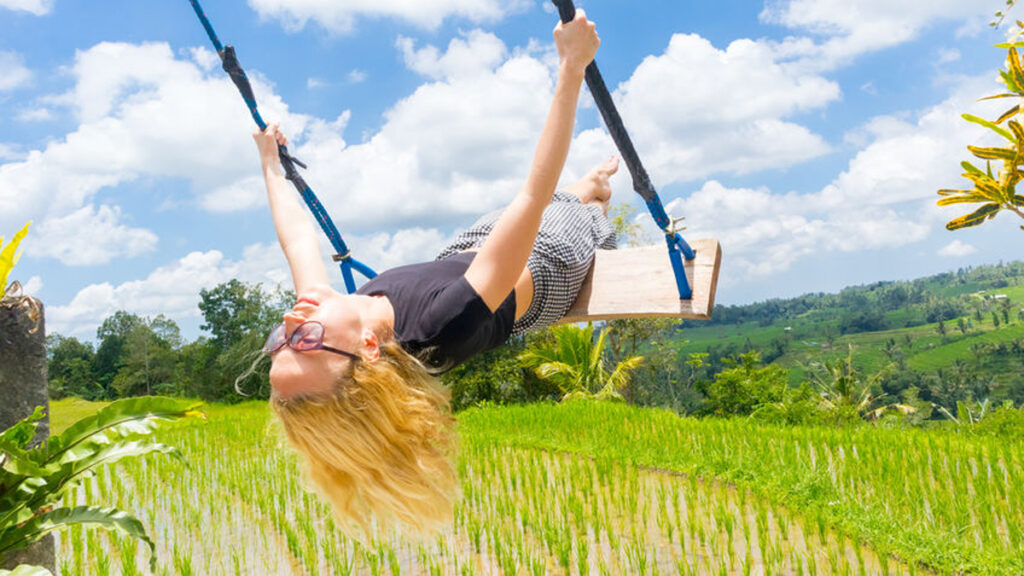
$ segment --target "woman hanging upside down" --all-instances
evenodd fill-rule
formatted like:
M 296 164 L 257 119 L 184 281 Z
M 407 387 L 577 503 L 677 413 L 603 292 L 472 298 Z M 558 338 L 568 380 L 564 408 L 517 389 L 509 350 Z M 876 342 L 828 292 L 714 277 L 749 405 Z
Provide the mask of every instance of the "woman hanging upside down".
M 271 355 L 271 403 L 291 443 L 302 455 L 308 475 L 331 503 L 346 532 L 369 532 L 374 515 L 382 522 L 397 520 L 422 534 L 451 520 L 457 481 L 450 461 L 454 435 L 448 395 L 435 376 L 482 352 L 500 346 L 512 336 L 554 324 L 569 310 L 591 265 L 596 248 L 615 248 L 615 236 L 606 216 L 611 190 L 607 179 L 619 168 L 614 157 L 563 192 L 555 192 L 569 149 L 584 72 L 600 44 L 594 25 L 579 10 L 574 21 L 556 26 L 554 36 L 560 59 L 555 95 L 525 185 L 505 211 L 486 216 L 442 251 L 435 261 L 395 268 L 366 283 L 353 295 L 343 295 L 330 288 L 315 229 L 284 179 L 277 148 L 288 143 L 275 125 L 256 135 L 277 235 L 291 271 L 299 301 L 268 338 L 264 351 Z

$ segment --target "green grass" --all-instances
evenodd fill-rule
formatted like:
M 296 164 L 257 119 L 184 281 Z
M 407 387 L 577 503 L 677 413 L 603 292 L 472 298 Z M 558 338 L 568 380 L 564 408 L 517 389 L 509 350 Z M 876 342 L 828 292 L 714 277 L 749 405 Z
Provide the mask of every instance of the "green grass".
M 859 432 L 756 427 L 745 421 L 689 421 L 662 411 L 592 403 L 475 409 L 459 414 L 461 441 L 455 460 L 462 491 L 451 528 L 429 541 L 416 541 L 394 532 L 379 532 L 366 542 L 358 543 L 341 535 L 326 505 L 305 491 L 295 457 L 269 425 L 270 412 L 265 401 L 229 406 L 207 406 L 207 420 L 186 422 L 157 431 L 157 440 L 181 449 L 188 467 L 165 457 L 149 457 L 95 470 L 98 476 L 68 496 L 70 501 L 106 504 L 137 513 L 157 545 L 157 574 L 625 574 L 908 574 L 908 565 L 891 556 L 877 556 L 864 545 L 873 536 L 843 522 L 856 515 L 843 492 L 874 498 L 893 477 L 868 466 L 873 477 L 849 474 L 850 446 L 863 446 L 862 459 L 877 455 Z M 119 539 L 76 526 L 57 540 L 58 557 L 67 574 L 128 573 L 148 559 L 142 549 L 124 549 Z M 66 401 L 53 403 L 55 423 L 67 423 L 99 405 Z M 899 551 L 889 541 L 874 539 L 884 552 Z M 807 450 L 816 451 L 819 464 L 806 465 Z M 1011 479 L 1018 476 L 1018 461 L 1009 459 Z M 771 472 L 776 459 L 789 476 Z M 957 555 L 962 547 L 956 541 L 948 548 Z M 917 443 L 921 455 L 934 447 Z M 841 476 L 829 480 L 829 468 Z M 838 506 L 814 506 L 827 500 Z
M 492 442 L 527 448 L 566 451 L 600 459 L 670 470 L 704 478 L 715 478 L 746 488 L 774 502 L 779 502 L 868 543 L 879 550 L 928 565 L 942 573 L 1024 574 L 1024 507 L 1019 495 L 1024 492 L 1024 440 L 977 438 L 946 430 L 881 429 L 866 427 L 847 429 L 768 426 L 741 419 L 702 421 L 680 418 L 670 413 L 617 405 L 579 403 L 471 410 L 459 418 L 466 433 Z

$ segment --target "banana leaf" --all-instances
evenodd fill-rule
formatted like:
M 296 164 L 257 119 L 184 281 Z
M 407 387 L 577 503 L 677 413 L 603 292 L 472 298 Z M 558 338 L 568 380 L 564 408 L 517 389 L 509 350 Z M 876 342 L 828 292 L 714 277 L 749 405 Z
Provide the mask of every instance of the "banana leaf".
M 983 206 L 974 212 L 960 217 L 949 222 L 946 226 L 948 230 L 952 231 L 964 228 L 976 226 L 982 223 L 985 219 L 994 217 L 1002 207 L 999 204 L 991 203 Z

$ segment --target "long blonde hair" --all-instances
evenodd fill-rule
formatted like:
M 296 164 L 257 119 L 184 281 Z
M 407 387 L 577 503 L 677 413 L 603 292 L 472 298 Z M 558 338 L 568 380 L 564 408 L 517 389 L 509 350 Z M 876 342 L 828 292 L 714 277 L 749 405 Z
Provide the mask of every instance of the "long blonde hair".
M 303 458 L 305 473 L 330 503 L 342 530 L 355 537 L 370 536 L 375 517 L 380 528 L 396 520 L 411 529 L 411 534 L 428 535 L 452 520 L 454 504 L 458 490 L 452 459 L 456 438 L 450 407 L 450 394 L 416 358 L 406 352 L 392 339 L 381 342 L 379 360 L 355 362 L 349 374 L 340 379 L 329 396 L 283 399 L 272 396 L 271 405 L 280 419 L 287 437 Z

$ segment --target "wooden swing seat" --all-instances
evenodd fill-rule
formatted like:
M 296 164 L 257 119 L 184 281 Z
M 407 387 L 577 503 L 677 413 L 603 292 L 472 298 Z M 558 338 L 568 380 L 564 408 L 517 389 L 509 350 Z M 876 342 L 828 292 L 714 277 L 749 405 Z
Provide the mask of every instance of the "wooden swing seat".
M 693 292 L 691 300 L 680 300 L 670 259 L 665 245 L 597 251 L 593 265 L 573 306 L 561 322 L 570 323 L 644 317 L 670 317 L 706 320 L 711 319 L 721 259 L 721 247 L 716 239 L 701 239 L 690 243 L 697 256 L 692 260 L 684 261 L 686 276 Z

